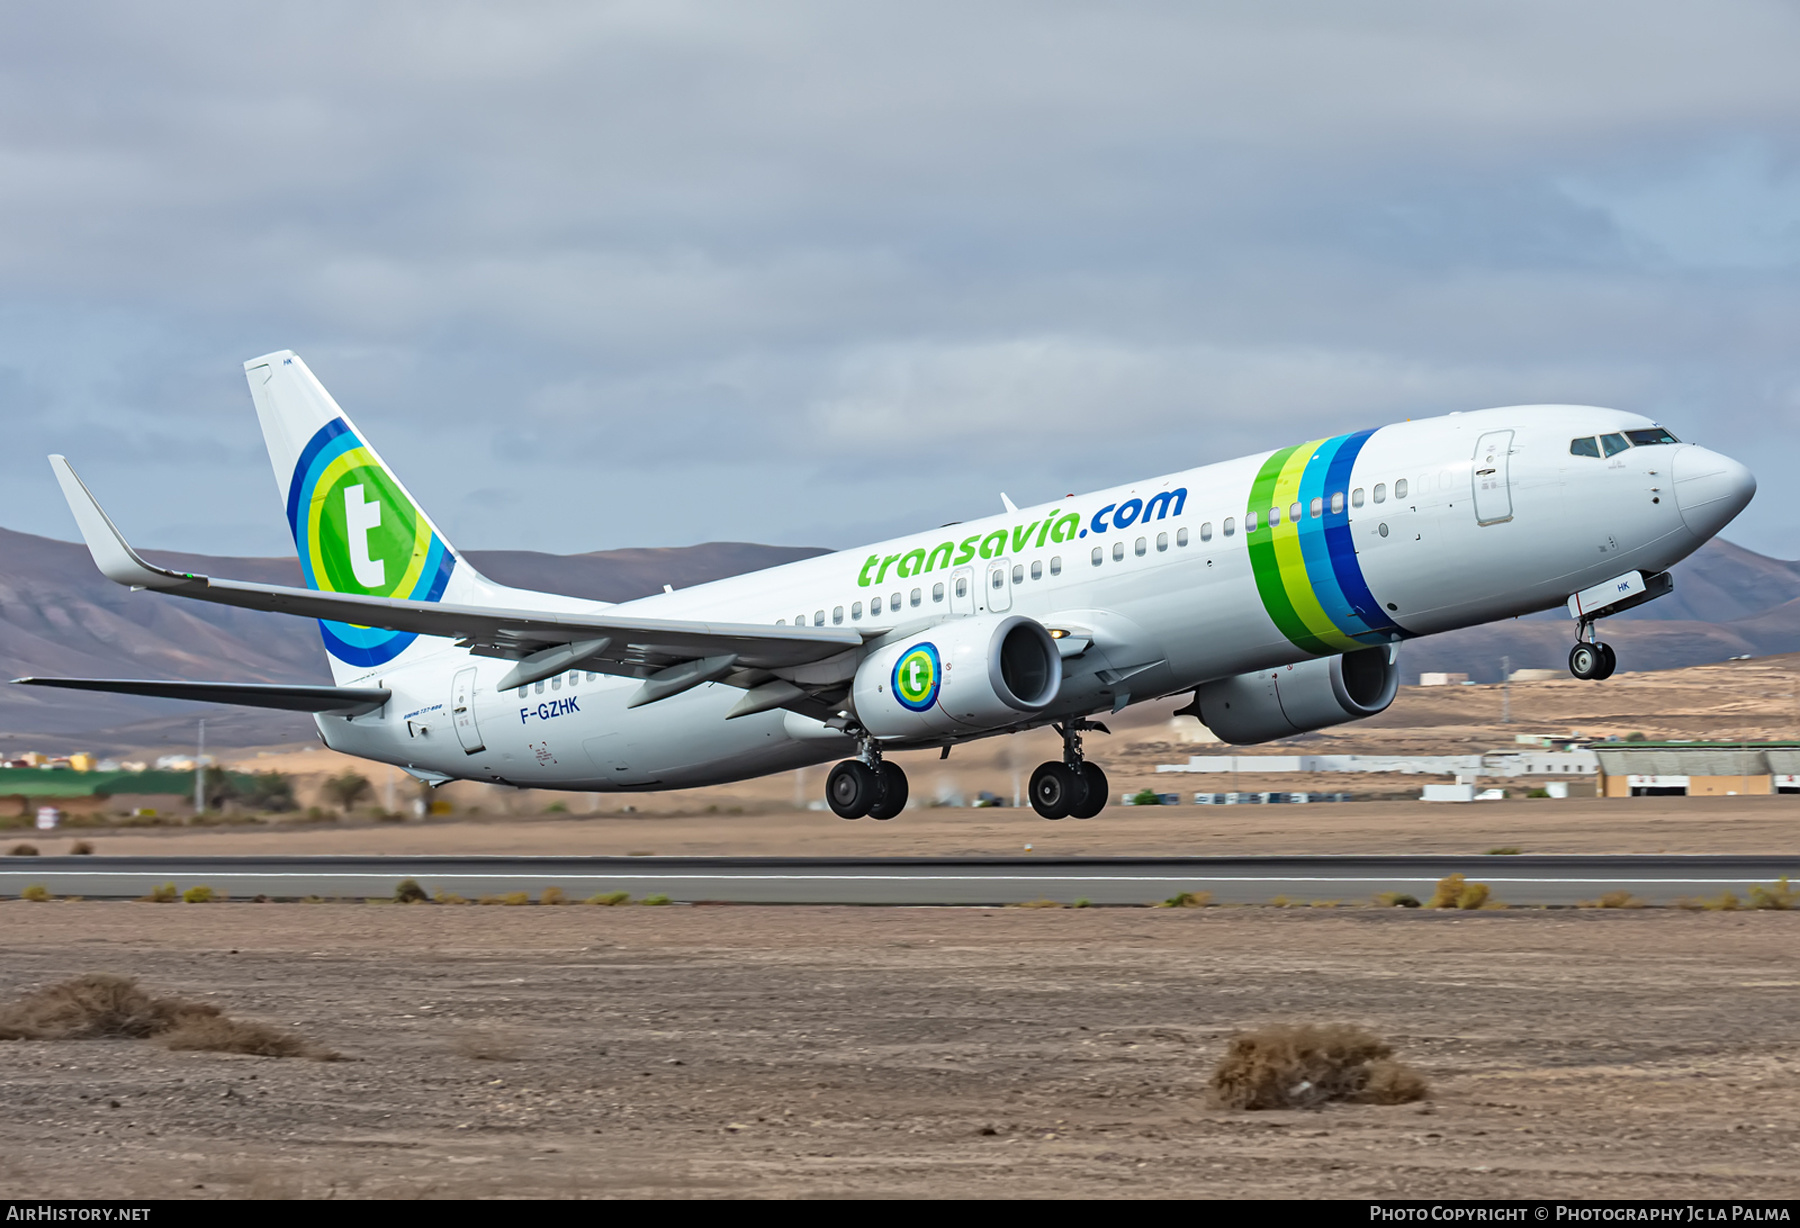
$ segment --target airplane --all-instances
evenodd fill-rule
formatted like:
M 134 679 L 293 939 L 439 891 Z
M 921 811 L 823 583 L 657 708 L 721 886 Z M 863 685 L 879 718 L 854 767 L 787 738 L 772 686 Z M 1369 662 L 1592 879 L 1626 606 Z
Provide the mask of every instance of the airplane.
M 1003 513 L 616 605 L 502 586 L 469 565 L 298 356 L 282 350 L 243 364 L 305 580 L 302 589 L 183 573 L 151 565 L 130 546 L 62 455 L 49 460 L 99 571 L 133 589 L 318 619 L 335 686 L 26 677 L 23 684 L 311 712 L 328 748 L 398 766 L 433 787 L 456 779 L 569 791 L 649 791 L 719 784 L 831 761 L 825 800 L 839 817 L 893 819 L 907 805 L 907 775 L 885 755 L 1052 726 L 1064 751 L 1032 772 L 1030 802 L 1044 819 L 1097 816 L 1109 798 L 1105 773 L 1084 754 L 1082 737 L 1131 704 L 1193 692 L 1185 708 L 1225 742 L 1248 745 L 1371 717 L 1396 698 L 1399 645 L 1406 639 L 1565 606 L 1577 625 L 1568 668 L 1577 679 L 1609 677 L 1618 657 L 1596 634 L 1599 620 L 1672 591 L 1671 567 L 1715 535 L 1749 503 L 1757 484 L 1747 467 L 1631 412 L 1565 404 L 1483 409 L 1365 429 L 1019 509 L 1003 494 Z

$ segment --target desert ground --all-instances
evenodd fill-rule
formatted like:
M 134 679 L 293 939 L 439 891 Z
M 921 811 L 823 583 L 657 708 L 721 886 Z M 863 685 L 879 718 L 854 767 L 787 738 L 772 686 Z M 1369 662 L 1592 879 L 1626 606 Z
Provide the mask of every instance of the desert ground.
M 0 1172 L 13 1197 L 847 1196 L 1800 1197 L 1800 913 L 1654 910 L 1156 909 L 938 909 L 97 903 L 0 901 L 0 1005 L 79 973 L 109 973 L 296 1033 L 343 1062 L 168 1050 L 153 1040 L 6 1040 Z M 319 748 L 275 747 L 244 755 L 240 766 L 294 773 L 305 806 L 329 774 L 367 772 L 378 804 L 341 817 L 232 816 L 233 822 L 18 833 L 51 854 L 84 839 L 100 854 L 313 852 L 862 855 L 1430 852 L 1782 852 L 1794 849 L 1800 798 L 1525 799 L 1516 780 L 1509 801 L 1444 806 L 1413 801 L 1424 778 L 1242 776 L 1239 789 L 1353 789 L 1367 800 L 1322 805 L 1110 807 L 1099 819 L 1045 823 L 1027 809 L 956 806 L 986 789 L 1010 802 L 1013 778 L 1053 752 L 1055 738 L 1037 733 L 904 760 L 922 804 L 888 823 L 846 822 L 812 808 L 824 771 L 667 795 L 570 795 L 459 784 L 438 793 L 451 813 L 411 819 L 407 783 Z M 1798 662 L 1780 658 L 1586 683 L 1412 689 L 1379 721 L 1266 748 L 1273 751 L 1453 753 L 1514 748 L 1514 733 L 1766 739 L 1793 736 Z M 1424 1103 L 1250 1112 L 1209 1105 L 1207 1081 L 1234 1033 L 1266 1024 L 1343 1023 L 1370 1027 L 1431 1082 Z M 1165 706 L 1122 715 L 1088 746 L 1122 790 L 1231 788 L 1154 767 L 1212 751 Z
M 290 1030 L 349 1059 L 333 1062 L 163 1050 L 154 1040 L 1 1041 L 9 1112 L 0 1118 L 0 1169 L 11 1197 L 462 1196 L 1005 1197 L 1122 1196 L 1795 1198 L 1800 1195 L 1800 916 L 1793 913 L 1140 910 L 654 908 L 6 903 L 0 999 L 82 972 L 112 972 Z M 1360 1023 L 1388 1039 L 1434 1088 L 1424 1103 L 1250 1112 L 1208 1107 L 1207 1078 L 1233 1032 L 1275 1021 Z

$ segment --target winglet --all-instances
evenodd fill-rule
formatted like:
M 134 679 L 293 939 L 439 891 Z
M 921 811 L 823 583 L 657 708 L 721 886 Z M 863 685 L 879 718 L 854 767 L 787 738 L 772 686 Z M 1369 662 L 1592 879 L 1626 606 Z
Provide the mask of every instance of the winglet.
M 1010 514 L 1018 512 L 1018 508 L 1005 492 L 1001 492 L 1000 497 L 1005 511 Z
M 126 541 L 63 456 L 53 454 L 48 458 L 84 540 L 97 567 L 106 577 L 119 584 L 137 588 L 170 589 L 202 578 L 155 567 L 142 559 Z

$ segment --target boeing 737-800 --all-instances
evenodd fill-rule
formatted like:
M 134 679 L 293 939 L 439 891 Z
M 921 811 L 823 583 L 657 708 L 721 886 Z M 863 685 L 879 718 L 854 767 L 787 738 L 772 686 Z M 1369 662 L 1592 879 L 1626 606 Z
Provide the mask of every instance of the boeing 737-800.
M 1752 498 L 1756 481 L 1744 466 L 1630 412 L 1560 404 L 1487 409 L 1363 430 L 1059 500 L 990 517 L 616 605 L 500 586 L 470 567 L 296 354 L 284 350 L 244 364 L 306 583 L 296 589 L 174 572 L 148 564 L 128 544 L 61 455 L 49 458 L 99 570 L 131 588 L 318 619 L 335 687 L 118 679 L 19 679 L 28 684 L 310 711 L 329 748 L 395 765 L 432 785 L 460 779 L 576 791 L 661 790 L 727 782 L 834 760 L 826 800 L 840 817 L 894 818 L 907 804 L 907 778 L 885 751 L 939 747 L 1049 725 L 1063 736 L 1064 756 L 1034 771 L 1029 796 L 1044 818 L 1092 817 L 1108 800 L 1105 774 L 1083 756 L 1082 733 L 1131 703 L 1193 692 L 1188 711 L 1228 743 L 1256 743 L 1375 715 L 1395 699 L 1402 640 L 1566 605 L 1576 624 L 1569 669 L 1580 679 L 1609 676 L 1616 654 L 1594 634 L 1597 620 L 1671 591 L 1670 568 L 1721 530 Z

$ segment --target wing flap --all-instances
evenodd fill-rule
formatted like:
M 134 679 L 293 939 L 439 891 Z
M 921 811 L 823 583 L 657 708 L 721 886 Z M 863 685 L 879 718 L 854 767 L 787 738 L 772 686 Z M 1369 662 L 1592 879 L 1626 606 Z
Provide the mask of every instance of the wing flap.
M 391 693 L 384 688 L 353 688 L 324 685 L 250 684 L 220 682 L 189 681 L 26 677 L 12 680 L 15 684 L 226 704 L 292 711 L 354 716 L 376 711 L 386 703 Z

